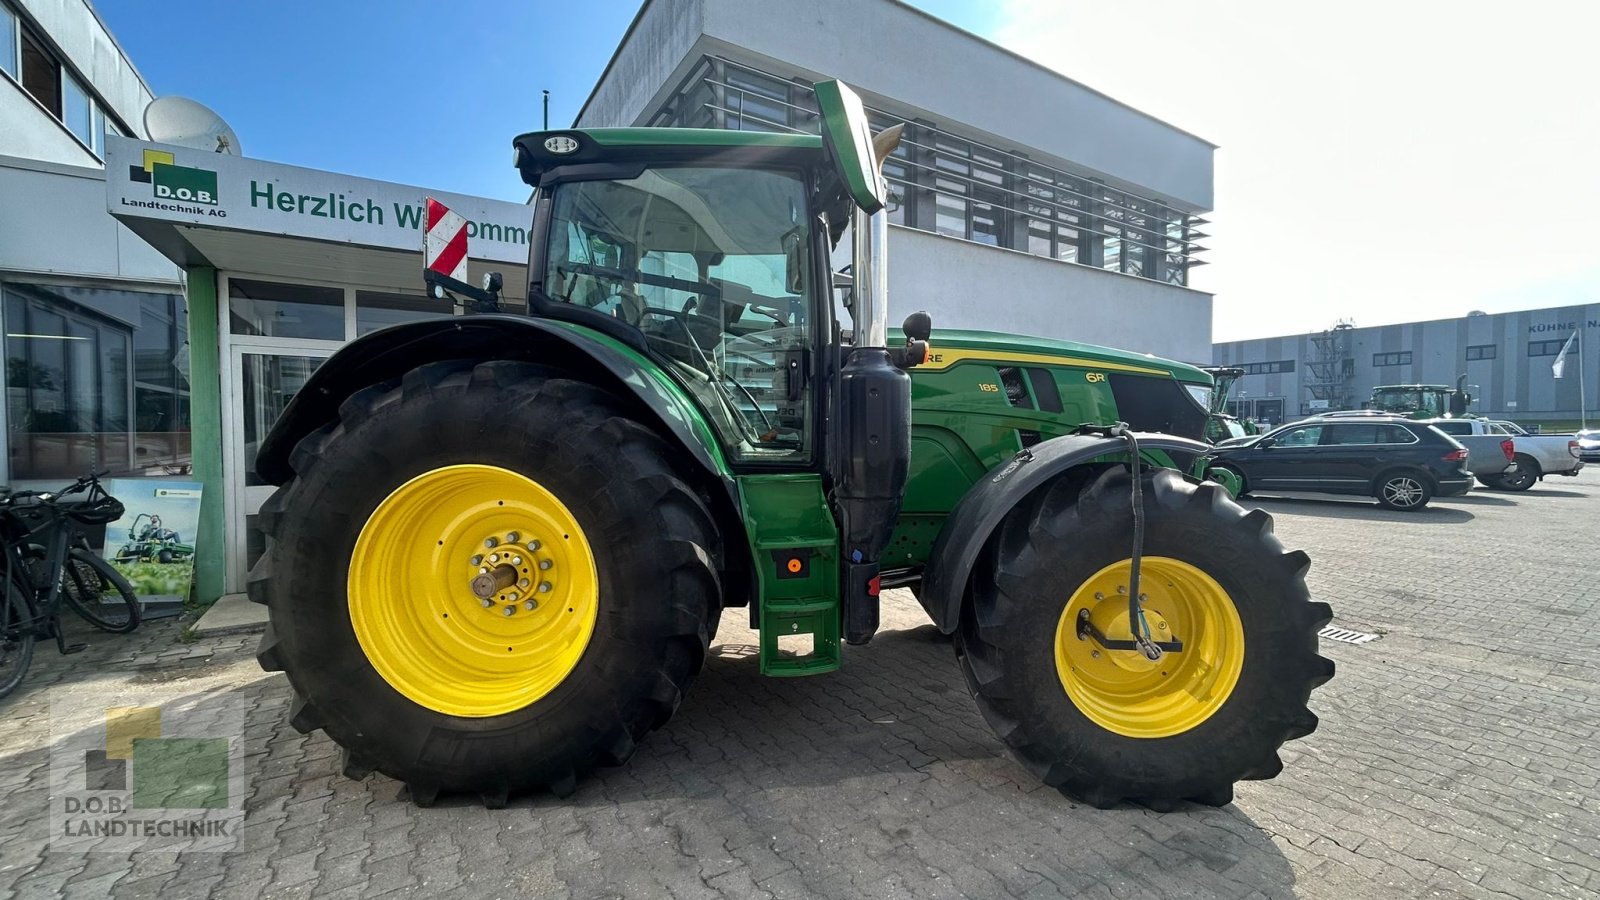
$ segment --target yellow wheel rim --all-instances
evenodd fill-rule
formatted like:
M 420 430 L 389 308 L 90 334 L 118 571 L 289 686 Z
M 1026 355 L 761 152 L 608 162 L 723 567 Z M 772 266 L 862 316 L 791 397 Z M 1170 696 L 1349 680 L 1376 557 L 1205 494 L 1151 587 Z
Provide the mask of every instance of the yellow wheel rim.
M 398 487 L 373 511 L 358 537 L 348 573 L 348 604 L 353 631 L 369 662 L 390 686 L 417 704 L 444 714 L 469 717 L 495 716 L 521 709 L 547 695 L 570 674 L 591 639 L 598 612 L 598 573 L 587 537 L 568 508 L 544 486 L 518 473 L 488 465 L 454 465 L 426 472 Z
M 1146 619 L 1157 643 L 1182 642 L 1182 651 L 1166 653 L 1160 661 L 1147 660 L 1138 650 L 1103 649 L 1092 637 L 1079 638 L 1079 621 L 1086 610 L 1090 622 L 1109 640 L 1132 641 L 1128 620 L 1129 559 L 1096 572 L 1074 592 L 1061 614 L 1055 636 L 1055 660 L 1061 684 L 1074 705 L 1095 723 L 1117 734 L 1135 738 L 1161 738 L 1183 733 L 1200 725 L 1224 705 L 1238 681 L 1244 658 L 1244 632 L 1237 610 L 1227 592 L 1210 575 L 1188 563 L 1168 557 L 1142 557 L 1140 590 Z

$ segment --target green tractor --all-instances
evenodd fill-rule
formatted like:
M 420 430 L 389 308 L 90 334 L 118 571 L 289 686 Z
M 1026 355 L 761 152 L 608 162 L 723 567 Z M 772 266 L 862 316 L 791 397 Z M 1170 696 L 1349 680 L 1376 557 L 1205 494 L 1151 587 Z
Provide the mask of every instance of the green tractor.
M 866 645 L 878 627 L 881 589 L 909 585 L 954 652 L 982 713 L 1017 757 L 1047 783 L 1095 805 L 1228 803 L 1238 780 L 1274 777 L 1282 744 L 1317 727 L 1307 699 L 1334 671 L 1317 647 L 1330 607 L 1307 597 L 1305 553 L 1284 551 L 1265 512 L 1239 509 L 1220 488 L 1184 474 L 1204 471 L 1211 378 L 1188 365 L 1073 343 L 973 332 L 931 333 L 925 313 L 907 318 L 905 340 L 891 343 L 887 326 L 883 163 L 899 131 L 871 135 L 859 99 L 838 81 L 818 84 L 822 136 L 674 129 L 558 129 L 515 138 L 516 167 L 535 192 L 526 314 L 470 314 L 399 325 L 356 340 L 323 364 L 263 441 L 256 469 L 279 489 L 260 512 L 269 547 L 248 578 L 250 596 L 271 610 L 257 658 L 293 685 L 292 725 L 323 730 L 342 747 L 346 775 L 389 774 L 424 806 L 444 792 L 474 794 L 491 807 L 528 788 L 568 795 L 588 770 L 624 763 L 648 732 L 668 721 L 701 668 L 724 609 L 747 606 L 765 675 L 806 677 L 838 669 L 844 644 Z M 429 276 L 479 309 L 498 309 L 498 291 Z M 834 271 L 833 252 L 847 247 L 851 278 Z
M 1473 396 L 1464 389 L 1465 375 L 1461 375 L 1454 389 L 1447 385 L 1428 384 L 1384 385 L 1373 387 L 1371 399 L 1367 405 L 1369 409 L 1408 416 L 1415 419 L 1453 418 L 1465 417 Z
M 137 515 L 129 527 L 127 540 L 114 556 L 114 561 L 122 563 L 158 563 L 165 564 L 192 560 L 194 555 L 194 544 L 182 542 L 178 532 L 165 528 L 159 515 L 141 514 Z
M 1213 378 L 1214 384 L 1204 438 L 1213 444 L 1228 440 L 1244 437 L 1257 433 L 1252 423 L 1242 422 L 1235 416 L 1227 412 L 1231 386 L 1246 373 L 1242 367 L 1203 367 L 1202 370 Z

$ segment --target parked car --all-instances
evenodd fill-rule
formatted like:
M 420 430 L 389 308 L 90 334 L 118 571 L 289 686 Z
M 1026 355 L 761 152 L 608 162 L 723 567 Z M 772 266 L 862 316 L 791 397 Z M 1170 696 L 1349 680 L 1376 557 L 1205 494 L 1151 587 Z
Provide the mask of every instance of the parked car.
M 1578 452 L 1580 461 L 1587 462 L 1600 462 L 1600 429 L 1585 429 L 1576 433 L 1575 437 L 1578 443 Z
M 1470 420 L 1451 418 L 1423 420 L 1453 438 L 1468 450 L 1467 467 L 1479 481 L 1486 482 L 1492 478 L 1514 474 L 1516 470 L 1514 439 L 1506 435 L 1476 432 Z
M 1509 421 L 1472 418 L 1433 420 L 1433 424 L 1452 435 L 1490 435 L 1512 438 L 1515 448 L 1516 470 L 1481 479 L 1485 487 L 1498 490 L 1519 491 L 1527 490 L 1546 475 L 1576 475 L 1583 465 L 1579 457 L 1579 442 L 1571 435 L 1532 435 Z
M 1314 418 L 1286 425 L 1241 444 L 1215 447 L 1213 467 L 1229 469 L 1242 480 L 1241 494 L 1259 490 L 1309 491 L 1373 497 L 1385 508 L 1408 511 L 1422 509 L 1434 496 L 1457 496 L 1470 490 L 1474 479 L 1466 467 L 1468 452 L 1459 442 L 1425 423 L 1398 417 Z

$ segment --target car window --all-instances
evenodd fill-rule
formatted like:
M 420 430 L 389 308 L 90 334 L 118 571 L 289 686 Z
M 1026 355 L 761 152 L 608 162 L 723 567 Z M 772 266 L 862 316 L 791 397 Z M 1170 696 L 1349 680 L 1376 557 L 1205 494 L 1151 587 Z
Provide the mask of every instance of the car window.
M 1378 425 L 1377 442 L 1396 444 L 1415 443 L 1419 439 L 1409 429 L 1400 425 L 1390 424 Z
M 1448 434 L 1455 435 L 1468 435 L 1472 434 L 1472 423 L 1464 421 L 1444 421 L 1442 422 L 1431 423 L 1438 429 Z
M 1378 425 L 1329 425 L 1327 436 L 1321 441 L 1325 444 L 1376 444 L 1378 440 Z
M 1275 443 L 1280 446 L 1297 447 L 1315 446 L 1319 443 L 1324 426 L 1317 425 L 1286 430 L 1275 439 Z

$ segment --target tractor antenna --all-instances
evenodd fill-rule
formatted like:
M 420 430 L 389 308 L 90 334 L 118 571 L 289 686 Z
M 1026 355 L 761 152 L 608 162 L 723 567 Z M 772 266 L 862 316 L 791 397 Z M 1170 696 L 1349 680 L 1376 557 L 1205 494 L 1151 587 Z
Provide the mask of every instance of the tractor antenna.
M 549 107 L 550 91 L 546 88 L 543 92 L 543 123 L 542 130 L 548 130 L 549 126 Z

